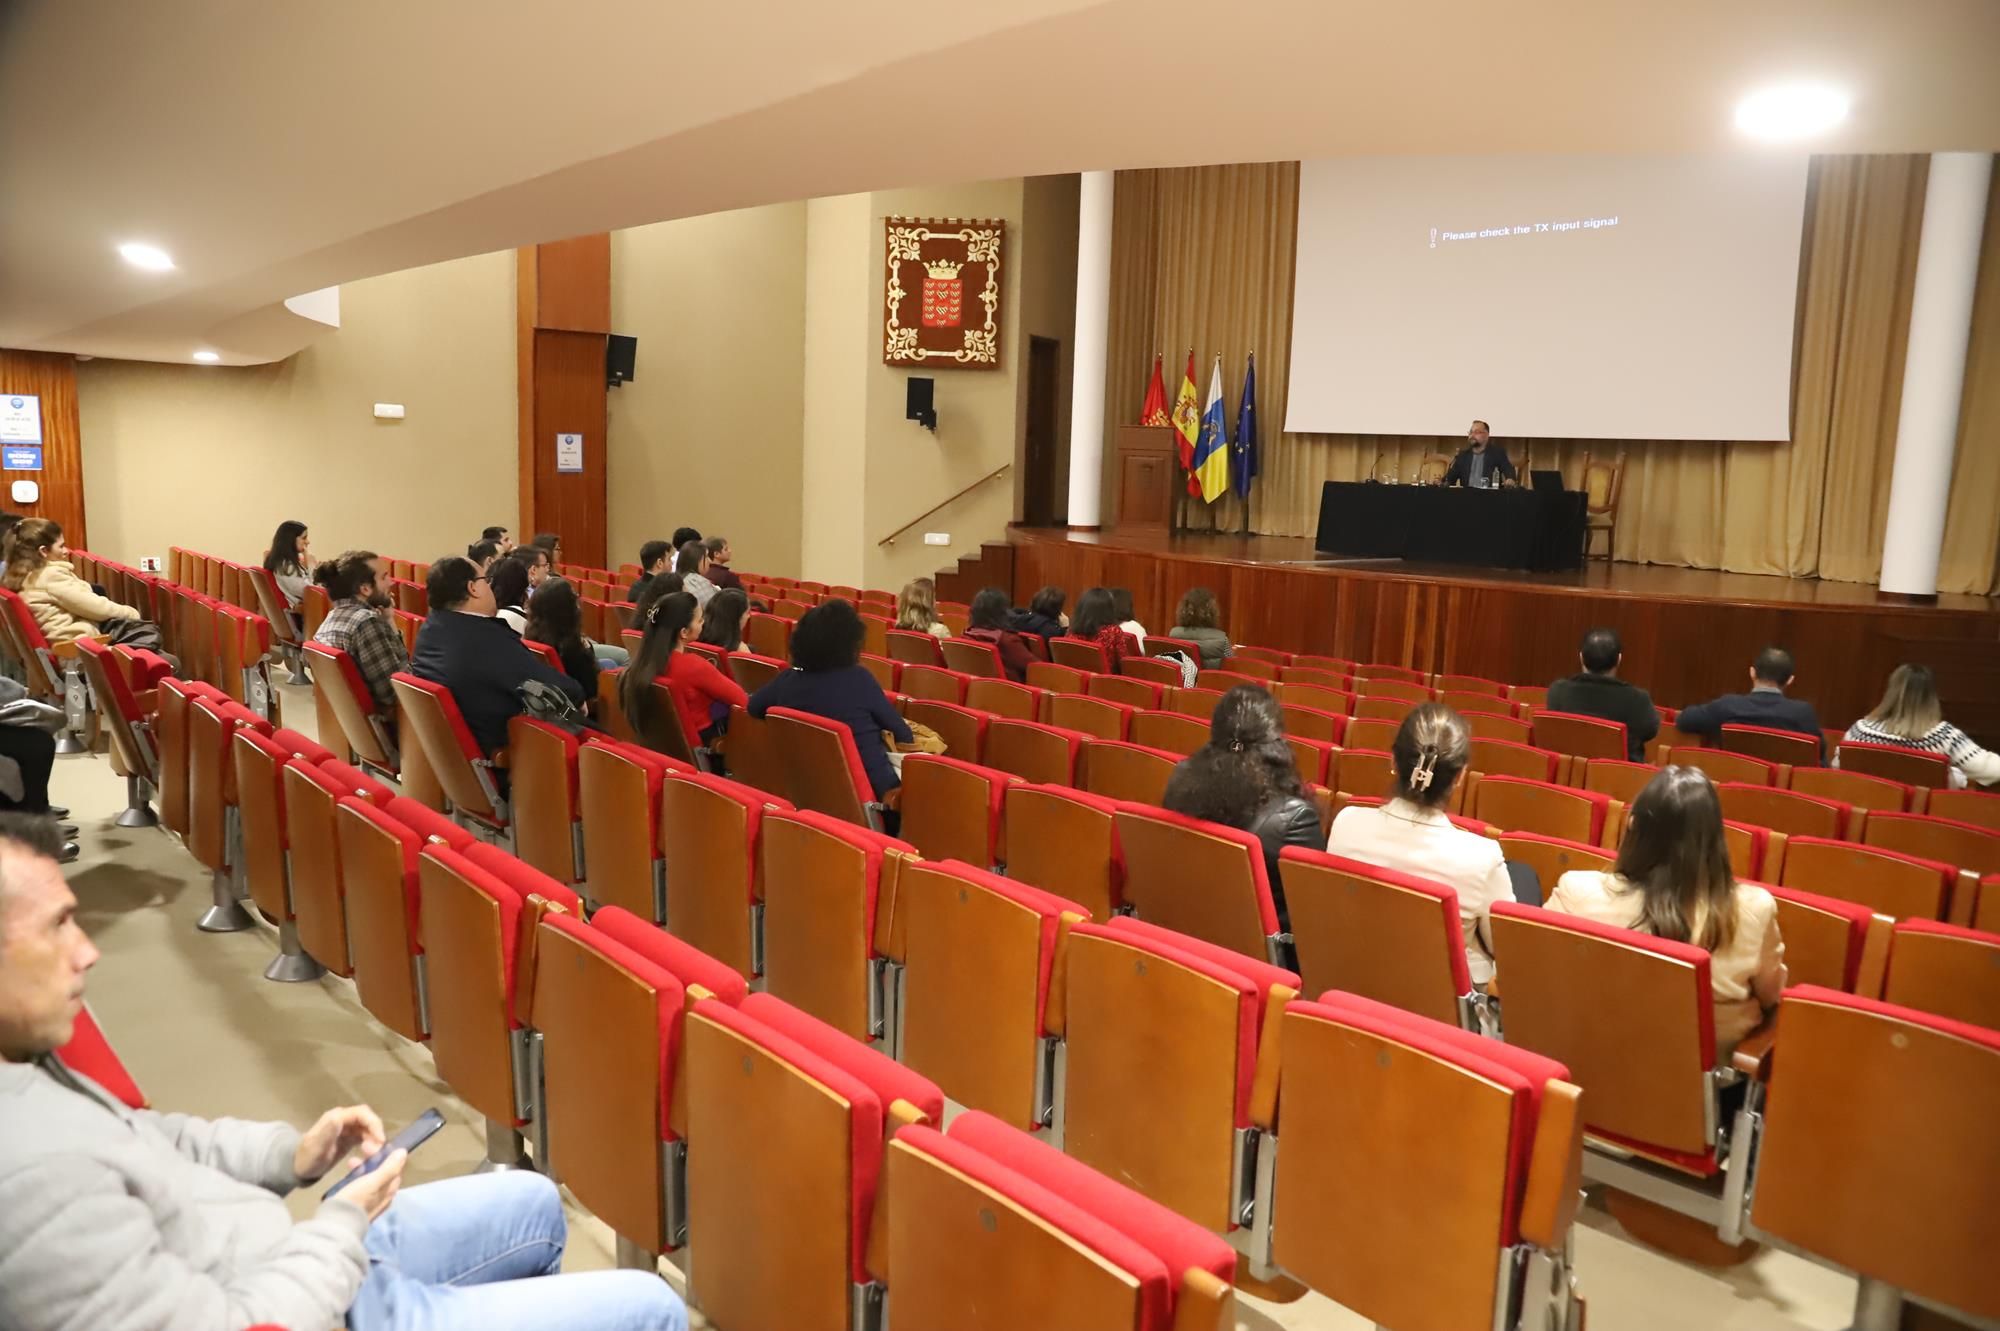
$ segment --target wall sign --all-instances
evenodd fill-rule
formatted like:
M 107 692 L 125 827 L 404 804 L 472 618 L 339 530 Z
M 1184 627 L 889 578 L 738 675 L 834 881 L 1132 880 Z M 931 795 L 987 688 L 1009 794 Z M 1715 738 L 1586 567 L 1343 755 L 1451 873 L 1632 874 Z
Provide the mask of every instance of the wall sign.
M 556 437 L 556 470 L 560 473 L 572 473 L 584 471 L 583 452 L 583 435 L 579 433 L 558 433 Z
M 0 469 L 12 471 L 38 471 L 43 469 L 43 450 L 41 446 L 9 445 L 0 449 Z
M 891 216 L 885 219 L 884 362 L 889 365 L 931 368 L 997 369 L 1000 363 L 1001 267 L 1005 220 L 926 219 Z
M 0 445 L 13 444 L 38 445 L 42 443 L 40 403 L 38 395 L 18 394 L 0 394 Z

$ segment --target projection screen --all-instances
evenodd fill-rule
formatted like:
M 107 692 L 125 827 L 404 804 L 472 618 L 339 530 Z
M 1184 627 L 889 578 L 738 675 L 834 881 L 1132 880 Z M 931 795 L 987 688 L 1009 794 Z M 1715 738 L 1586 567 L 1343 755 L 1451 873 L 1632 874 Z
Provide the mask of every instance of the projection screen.
M 1301 163 L 1287 431 L 1452 436 L 1480 417 L 1502 438 L 1788 440 L 1794 329 L 1807 178 L 1805 156 L 1750 154 L 1726 157 L 1607 157 L 1345 158 Z

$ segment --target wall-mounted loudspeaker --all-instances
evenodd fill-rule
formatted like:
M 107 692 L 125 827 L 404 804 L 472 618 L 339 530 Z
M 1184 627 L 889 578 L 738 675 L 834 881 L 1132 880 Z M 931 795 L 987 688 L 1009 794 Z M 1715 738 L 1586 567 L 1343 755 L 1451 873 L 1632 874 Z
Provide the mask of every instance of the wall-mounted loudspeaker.
M 636 336 L 610 334 L 607 341 L 606 356 L 606 372 L 607 386 L 615 387 L 634 379 L 636 352 Z
M 906 396 L 906 419 L 918 422 L 934 433 L 937 427 L 937 416 L 934 406 L 934 379 L 913 377 L 907 381 Z

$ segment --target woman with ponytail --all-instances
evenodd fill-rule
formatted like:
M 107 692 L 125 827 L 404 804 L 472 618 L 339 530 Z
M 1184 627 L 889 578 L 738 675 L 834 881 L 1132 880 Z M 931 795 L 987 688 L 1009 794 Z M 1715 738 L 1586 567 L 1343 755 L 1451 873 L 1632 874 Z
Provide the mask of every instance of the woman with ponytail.
M 678 590 L 652 598 L 643 616 L 644 637 L 620 680 L 620 705 L 633 731 L 646 746 L 662 752 L 677 752 L 665 729 L 674 719 L 662 711 L 655 681 L 664 681 L 690 746 L 708 746 L 722 730 L 731 707 L 747 705 L 748 694 L 702 655 L 686 651 L 687 643 L 697 640 L 703 625 L 702 609 L 693 594 Z
M 1395 784 L 1386 803 L 1377 807 L 1349 806 L 1335 818 L 1327 849 L 1333 854 L 1428 879 L 1456 891 L 1472 982 L 1483 988 L 1494 976 L 1488 919 L 1491 903 L 1517 896 L 1497 841 L 1452 824 L 1445 810 L 1470 757 L 1470 735 L 1464 719 L 1449 706 L 1433 702 L 1417 706 L 1404 717 L 1391 748 Z

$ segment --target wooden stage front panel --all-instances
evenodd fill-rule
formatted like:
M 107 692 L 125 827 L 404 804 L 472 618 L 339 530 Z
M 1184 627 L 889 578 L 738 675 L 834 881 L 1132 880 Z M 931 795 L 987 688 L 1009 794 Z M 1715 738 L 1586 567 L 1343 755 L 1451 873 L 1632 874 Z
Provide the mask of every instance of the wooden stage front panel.
M 1577 670 L 1576 645 L 1590 627 L 1613 626 L 1624 638 L 1623 676 L 1650 690 L 1657 703 L 1676 707 L 1747 687 L 1748 665 L 1761 647 L 1774 643 L 1794 652 L 1799 674 L 1793 693 L 1815 703 L 1826 726 L 1844 726 L 1876 705 L 1890 669 L 1907 660 L 1935 668 L 1948 718 L 1990 744 L 2000 743 L 2000 601 L 1947 595 L 1932 607 L 1883 602 L 1870 586 L 1603 562 L 1574 573 L 1528 574 L 1376 561 L 1325 561 L 1307 539 L 1016 529 L 1011 594 L 1018 605 L 1047 583 L 1066 589 L 1072 610 L 1079 593 L 1094 585 L 1130 587 L 1139 619 L 1153 632 L 1168 632 L 1179 597 L 1187 588 L 1205 584 L 1217 594 L 1231 639 L 1248 644 L 1539 685 Z

